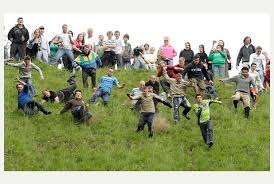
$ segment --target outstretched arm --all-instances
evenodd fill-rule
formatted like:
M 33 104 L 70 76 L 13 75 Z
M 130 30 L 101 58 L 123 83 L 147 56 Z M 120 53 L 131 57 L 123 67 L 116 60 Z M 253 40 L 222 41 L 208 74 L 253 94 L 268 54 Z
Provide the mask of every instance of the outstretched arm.
M 72 104 L 69 102 L 67 102 L 64 107 L 60 112 L 60 114 L 62 114 L 66 112 L 71 108 Z
M 30 64 L 32 65 L 34 69 L 38 71 L 42 80 L 44 80 L 44 77 L 42 71 L 38 66 L 33 63 Z

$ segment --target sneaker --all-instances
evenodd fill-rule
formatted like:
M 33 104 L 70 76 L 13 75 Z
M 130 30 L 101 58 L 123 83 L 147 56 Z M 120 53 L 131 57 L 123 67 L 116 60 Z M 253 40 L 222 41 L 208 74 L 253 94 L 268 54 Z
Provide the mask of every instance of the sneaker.
M 43 114 L 47 115 L 52 114 L 50 113 L 52 112 L 48 111 Z
M 174 120 L 174 123 L 177 124 L 180 122 L 178 120 Z
M 188 114 L 183 114 L 186 119 L 190 120 L 190 116 L 189 118 Z
M 153 136 L 153 132 L 150 132 L 148 136 L 150 138 L 154 137 Z
M 210 148 L 213 146 L 213 142 L 210 142 L 208 145 L 209 149 Z
M 237 113 L 237 108 L 234 108 L 234 113 Z

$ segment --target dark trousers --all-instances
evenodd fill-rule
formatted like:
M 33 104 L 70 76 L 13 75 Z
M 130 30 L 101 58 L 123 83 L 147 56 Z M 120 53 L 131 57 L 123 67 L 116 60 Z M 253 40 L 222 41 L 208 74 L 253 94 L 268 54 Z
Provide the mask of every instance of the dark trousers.
M 211 120 L 207 120 L 209 121 L 203 123 L 199 123 L 200 128 L 204 142 L 209 145 L 211 143 L 213 143 L 213 128 Z
M 80 106 L 78 107 L 72 111 L 72 115 L 73 115 L 75 121 L 78 122 L 83 122 L 87 120 L 92 117 L 92 116 L 91 112 L 89 112 L 85 111 L 85 110 L 84 106 Z
M 20 60 L 23 60 L 26 55 L 26 51 L 27 43 L 22 43 L 20 44 L 16 43 L 12 43 L 10 49 L 10 57 L 16 58 L 16 55 L 18 52 Z
M 78 87 L 77 86 L 76 83 L 72 84 L 68 87 L 62 90 L 59 91 L 63 92 L 64 96 L 64 102 L 66 102 L 70 100 L 72 98 L 74 90 Z
M 96 98 L 99 97 L 101 97 L 103 100 L 104 105 L 107 105 L 109 98 L 109 96 L 110 94 L 106 92 L 104 92 L 102 88 L 98 88 L 95 93 L 91 99 L 91 102 L 94 103 L 96 102 Z
M 122 59 L 122 55 L 120 54 L 116 54 L 115 56 L 117 60 L 117 64 L 120 69 L 123 65 Z
M 184 109 L 183 114 L 186 115 L 188 115 L 186 114 L 190 111 L 191 107 L 190 103 L 189 102 L 186 98 L 185 96 L 180 96 L 182 97 L 173 97 L 173 102 L 174 116 L 174 120 L 179 121 L 180 121 L 179 107 L 181 106 L 185 108 Z
M 44 114 L 48 114 L 48 111 L 39 103 L 33 100 L 25 104 L 22 110 L 24 111 L 25 115 L 29 115 L 30 116 L 38 112 L 39 111 L 43 112 Z
M 88 88 L 88 80 L 87 82 L 88 77 L 91 77 L 91 82 L 92 88 L 96 87 L 96 70 L 94 69 L 82 69 L 82 76 L 83 86 L 84 88 Z
M 115 65 L 117 61 L 116 60 L 116 55 L 114 51 L 104 51 L 104 54 L 102 58 L 103 58 L 103 64 L 102 62 L 103 67 L 111 67 Z
M 161 78 L 160 83 L 164 91 L 168 94 L 170 89 L 170 85 L 167 81 L 166 79 L 162 79 Z
M 141 112 L 141 113 L 137 129 L 137 131 L 141 131 L 144 130 L 144 127 L 146 123 L 148 127 L 148 131 L 149 135 L 152 135 L 153 133 L 152 127 L 154 115 L 154 112 Z

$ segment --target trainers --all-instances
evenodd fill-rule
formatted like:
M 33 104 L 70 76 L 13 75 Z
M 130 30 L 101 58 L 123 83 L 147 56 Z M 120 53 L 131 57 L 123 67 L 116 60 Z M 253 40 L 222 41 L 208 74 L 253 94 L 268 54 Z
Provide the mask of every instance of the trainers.
M 213 142 L 210 142 L 208 145 L 209 149 L 210 148 L 213 146 Z
M 48 115 L 52 113 L 49 111 L 44 113 L 46 115 Z
M 174 120 L 174 123 L 177 124 L 180 122 L 178 120 Z
M 148 136 L 150 138 L 154 137 L 153 136 L 153 132 L 150 132 Z
M 190 118 L 187 114 L 183 114 L 186 119 L 190 120 Z

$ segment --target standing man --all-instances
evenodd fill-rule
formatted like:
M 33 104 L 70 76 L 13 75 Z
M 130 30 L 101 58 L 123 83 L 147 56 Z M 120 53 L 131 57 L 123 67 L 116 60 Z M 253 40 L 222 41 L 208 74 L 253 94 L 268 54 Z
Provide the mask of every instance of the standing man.
M 17 20 L 17 25 L 16 25 L 9 31 L 8 35 L 8 39 L 12 42 L 10 50 L 10 57 L 15 58 L 15 57 L 18 52 L 20 60 L 22 60 L 24 59 L 26 55 L 26 51 L 27 43 L 29 39 L 29 33 L 27 29 L 25 27 L 23 23 L 24 23 L 24 21 L 22 17 L 19 17 Z
M 115 65 L 116 63 L 116 57 L 115 53 L 116 43 L 114 39 L 112 39 L 113 35 L 113 32 L 112 31 L 108 31 L 107 34 L 108 39 L 104 42 L 104 49 L 103 62 L 103 66 L 106 66 L 111 67 Z
M 249 62 L 250 56 L 252 53 L 255 53 L 255 49 L 254 45 L 251 44 L 251 38 L 247 36 L 248 37 L 245 37 L 243 41 L 244 45 L 241 48 L 238 54 L 236 66 L 236 69 L 238 69 L 238 67 L 241 61 L 242 61 L 242 66 L 247 65 L 249 66 Z
M 117 62 L 118 67 L 121 68 L 123 66 L 122 59 L 122 52 L 123 50 L 122 45 L 122 41 L 118 38 L 120 37 L 120 33 L 118 30 L 114 32 L 115 38 L 116 48 L 115 46 L 115 51 Z
M 99 84 L 92 97 L 91 100 L 92 103 L 95 103 L 97 97 L 101 97 L 103 100 L 104 105 L 107 105 L 109 100 L 109 95 L 110 97 L 112 87 L 113 85 L 117 86 L 118 89 L 120 89 L 124 88 L 125 84 L 119 85 L 119 83 L 117 79 L 113 75 L 113 69 L 111 68 L 109 68 L 107 72 L 107 75 L 102 76 L 99 81 Z
M 93 29 L 92 28 L 88 28 L 87 31 L 87 38 L 85 40 L 85 44 L 89 45 L 90 46 L 90 50 L 95 51 L 95 40 L 93 36 Z
M 39 27 L 40 32 L 41 42 L 40 48 L 37 53 L 36 57 L 38 58 L 36 59 L 42 60 L 42 59 L 47 63 L 49 63 L 49 60 L 48 59 L 50 55 L 50 49 L 48 40 L 45 38 L 44 33 L 44 27 L 42 26 Z
M 178 55 L 177 54 L 176 50 L 169 44 L 170 39 L 168 38 L 170 37 L 165 36 L 164 39 L 164 46 L 163 44 L 160 48 L 160 51 L 165 58 L 166 58 L 165 60 L 167 61 L 167 65 L 173 65 L 173 58 Z
M 68 33 L 68 28 L 67 24 L 64 24 L 62 27 L 63 32 L 57 36 L 59 39 L 60 40 L 56 43 L 59 45 L 58 50 L 55 56 L 56 63 L 61 57 L 63 57 L 65 54 L 68 58 L 69 62 L 72 62 L 74 60 L 74 56 L 72 51 L 72 47 L 73 43 L 72 35 Z
M 99 40 L 95 47 L 95 53 L 97 53 L 97 54 L 101 60 L 102 60 L 102 59 L 104 52 L 104 46 L 103 48 L 104 40 L 104 36 L 103 35 L 99 35 Z
M 191 63 L 193 59 L 194 55 L 194 53 L 192 49 L 191 50 L 191 46 L 189 42 L 186 42 L 185 44 L 185 48 L 180 52 L 179 57 L 180 59 L 180 57 L 184 57 L 185 59 L 185 64 L 187 65 Z
M 38 71 L 42 80 L 44 80 L 44 77 L 42 71 L 38 66 L 33 63 L 31 57 L 28 56 L 27 55 L 22 63 L 13 63 L 5 62 L 5 64 L 11 66 L 20 68 L 19 69 L 19 79 L 24 82 L 27 83 L 28 83 L 31 93 L 31 96 L 36 96 L 36 92 L 34 86 L 32 84 L 32 77 L 31 72 L 32 74 L 32 69 L 34 69 Z
M 84 48 L 84 52 L 78 56 L 72 64 L 73 67 L 77 67 L 77 66 L 82 68 L 82 74 L 83 86 L 84 88 L 88 88 L 88 84 L 87 79 L 90 75 L 91 78 L 92 88 L 96 89 L 96 73 L 97 65 L 102 67 L 102 63 L 98 55 L 94 52 L 90 50 L 90 46 L 89 45 L 85 45 Z
M 256 48 L 256 52 L 250 55 L 250 60 L 249 58 L 250 63 L 255 63 L 257 67 L 256 66 L 256 70 L 259 74 L 261 81 L 264 81 L 264 73 L 266 61 L 265 57 L 262 53 L 262 48 L 261 46 L 257 46 Z
M 225 79 L 220 79 L 220 81 L 225 82 L 235 82 L 236 84 L 235 94 L 234 97 L 233 102 L 235 110 L 235 112 L 237 111 L 237 107 L 239 100 L 242 100 L 243 102 L 245 117 L 246 121 L 249 117 L 250 105 L 250 90 L 251 84 L 257 91 L 257 86 L 255 82 L 251 76 L 249 74 L 249 68 L 246 66 L 244 66 L 241 70 L 240 74 L 235 76 L 231 78 Z

